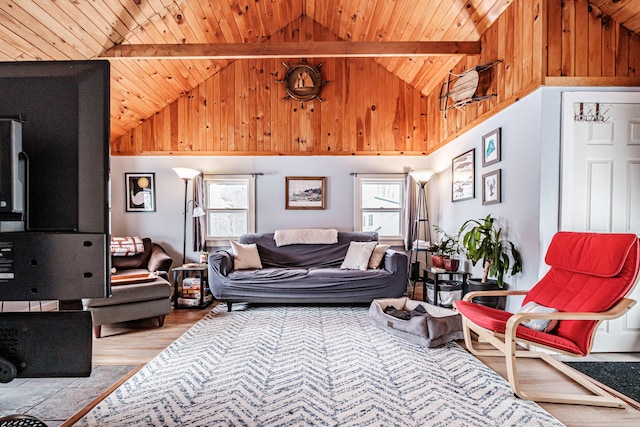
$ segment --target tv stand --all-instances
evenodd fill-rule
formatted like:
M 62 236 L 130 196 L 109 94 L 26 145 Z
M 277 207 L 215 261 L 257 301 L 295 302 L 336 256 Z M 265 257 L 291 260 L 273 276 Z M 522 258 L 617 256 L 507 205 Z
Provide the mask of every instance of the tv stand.
M 14 371 L 4 361 L 10 362 L 15 369 L 15 378 L 62 377 L 84 377 L 90 375 L 92 366 L 92 320 L 90 312 L 79 311 L 49 312 L 0 312 L 0 370 L 2 377 L 10 381 Z

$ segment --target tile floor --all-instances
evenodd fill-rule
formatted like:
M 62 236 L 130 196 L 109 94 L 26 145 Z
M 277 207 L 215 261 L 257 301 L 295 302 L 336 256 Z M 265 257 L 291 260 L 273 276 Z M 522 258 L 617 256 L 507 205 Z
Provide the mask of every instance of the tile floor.
M 58 427 L 86 406 L 94 399 L 135 368 L 137 366 L 94 366 L 90 377 L 74 378 L 17 378 L 7 384 L 0 384 L 0 417 L 15 414 L 25 414 L 37 417 L 46 423 L 48 427 Z

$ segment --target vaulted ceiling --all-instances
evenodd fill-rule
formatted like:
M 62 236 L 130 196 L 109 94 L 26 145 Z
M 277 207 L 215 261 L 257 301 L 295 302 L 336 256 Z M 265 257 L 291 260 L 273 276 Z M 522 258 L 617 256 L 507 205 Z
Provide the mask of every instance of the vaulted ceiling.
M 436 88 L 463 55 L 460 46 L 453 45 L 431 51 L 429 46 L 398 45 L 390 42 L 477 42 L 480 37 L 510 4 L 512 0 L 162 0 L 61 0 L 55 1 L 23 0 L 7 0 L 0 3 L 0 61 L 97 59 L 103 57 L 111 60 L 111 139 L 117 138 L 220 70 L 231 61 L 246 57 L 246 50 L 238 50 L 238 45 L 271 43 L 271 37 L 302 16 L 306 16 L 327 29 L 346 44 L 323 51 L 327 55 L 358 51 L 374 60 L 397 77 L 426 94 Z M 588 0 L 590 4 L 636 33 L 640 33 L 640 0 Z M 314 38 L 311 34 L 291 34 L 290 43 L 307 43 Z M 196 45 L 201 49 L 196 56 L 193 51 L 184 53 L 174 45 Z M 130 45 L 144 45 L 145 49 L 118 51 Z M 366 42 L 384 42 L 384 46 L 372 50 Z M 162 45 L 168 45 L 175 52 L 161 55 Z M 407 54 L 407 49 L 411 49 L 421 54 Z M 247 55 L 261 54 L 259 48 Z

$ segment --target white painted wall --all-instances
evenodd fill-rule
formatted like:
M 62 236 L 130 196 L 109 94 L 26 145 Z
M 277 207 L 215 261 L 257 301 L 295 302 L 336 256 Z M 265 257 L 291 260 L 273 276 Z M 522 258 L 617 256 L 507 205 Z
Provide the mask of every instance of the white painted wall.
M 529 289 L 538 277 L 537 266 L 539 262 L 539 243 L 541 168 L 541 151 L 542 91 L 537 91 L 496 115 L 429 156 L 429 167 L 439 172 L 430 184 L 432 197 L 430 197 L 432 222 L 445 230 L 450 234 L 455 234 L 466 220 L 483 218 L 490 213 L 499 220 L 506 238 L 514 242 L 520 250 L 524 261 L 523 274 L 506 279 L 512 289 Z M 452 159 L 475 147 L 475 199 L 455 202 L 451 202 Z M 501 169 L 502 203 L 482 206 L 482 174 Z M 482 136 L 499 127 L 501 130 L 501 162 L 482 168 Z M 468 262 L 465 268 L 479 277 L 482 268 L 479 262 L 474 268 Z
M 281 228 L 336 228 L 342 231 L 353 231 L 353 178 L 349 173 L 402 173 L 414 169 L 424 168 L 426 157 L 416 156 L 359 157 L 329 156 L 271 156 L 255 157 L 245 156 L 231 157 L 173 156 L 144 157 L 136 156 L 115 156 L 111 160 L 112 202 L 112 235 L 138 235 L 151 238 L 165 248 L 175 260 L 175 266 L 182 260 L 182 248 L 184 196 L 184 184 L 171 169 L 176 166 L 190 167 L 208 173 L 224 174 L 263 173 L 256 181 L 257 199 L 257 232 L 266 232 Z M 327 176 L 327 198 L 325 210 L 285 210 L 285 176 Z M 154 172 L 156 176 L 156 212 L 125 212 L 124 177 L 125 172 Z M 187 258 L 195 261 L 195 255 L 191 250 L 190 224 L 188 225 Z M 187 193 L 191 199 L 191 185 Z
M 208 173 L 265 173 L 257 179 L 257 230 L 261 232 L 272 231 L 278 228 L 327 227 L 349 230 L 353 229 L 353 180 L 349 173 L 395 173 L 418 169 L 431 169 L 437 171 L 428 188 L 429 210 L 431 222 L 454 234 L 466 219 L 481 218 L 490 213 L 499 218 L 508 239 L 517 244 L 523 255 L 524 269 L 523 274 L 507 279 L 513 289 L 530 289 L 546 270 L 544 255 L 552 236 L 558 229 L 560 190 L 561 96 L 564 91 L 640 91 L 640 88 L 541 88 L 456 139 L 427 157 L 376 157 L 301 156 L 233 157 L 193 157 L 173 156 L 151 157 L 112 157 L 112 235 L 146 235 L 165 247 L 177 262 L 181 259 L 184 185 L 171 169 L 175 166 L 193 167 Z M 284 210 L 284 185 L 286 176 L 327 176 L 327 209 L 322 211 Z M 124 213 L 124 172 L 156 172 L 157 213 Z M 476 148 L 476 195 L 474 199 L 452 203 L 451 198 L 451 159 L 472 148 Z M 502 161 L 484 169 L 481 162 L 481 137 L 498 127 L 502 128 Z M 502 168 L 502 203 L 485 206 L 481 204 L 481 175 Z M 508 309 L 516 309 L 521 301 L 517 299 L 510 299 Z M 468 270 L 478 275 L 481 268 L 467 265 Z M 188 252 L 188 259 L 195 259 L 195 254 Z

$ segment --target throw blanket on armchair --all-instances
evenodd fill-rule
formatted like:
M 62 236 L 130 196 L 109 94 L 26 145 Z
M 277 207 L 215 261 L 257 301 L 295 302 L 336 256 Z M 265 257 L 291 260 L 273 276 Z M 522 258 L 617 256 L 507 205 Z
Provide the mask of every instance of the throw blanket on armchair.
M 274 239 L 278 247 L 287 245 L 298 244 L 334 244 L 338 242 L 338 231 L 335 229 L 286 229 L 284 230 L 276 230 L 274 234 Z

